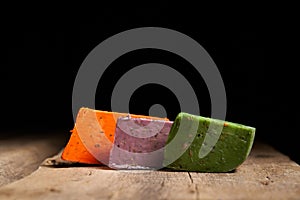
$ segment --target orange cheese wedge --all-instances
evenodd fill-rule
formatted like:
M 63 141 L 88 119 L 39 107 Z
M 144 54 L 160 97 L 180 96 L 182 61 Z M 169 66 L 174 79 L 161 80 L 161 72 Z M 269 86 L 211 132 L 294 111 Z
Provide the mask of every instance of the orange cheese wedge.
M 117 119 L 120 117 L 125 117 L 129 115 L 133 118 L 143 118 L 170 121 L 166 118 L 162 118 L 140 115 L 103 111 L 86 108 L 81 108 L 78 113 L 74 129 L 71 131 L 72 133 L 70 138 L 62 154 L 62 159 L 65 160 L 75 162 L 91 164 L 108 164 L 109 155 L 114 141 L 114 137 L 116 126 Z

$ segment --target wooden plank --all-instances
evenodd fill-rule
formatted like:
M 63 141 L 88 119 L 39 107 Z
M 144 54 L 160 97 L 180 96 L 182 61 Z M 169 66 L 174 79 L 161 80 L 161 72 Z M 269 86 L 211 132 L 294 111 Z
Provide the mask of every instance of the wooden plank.
M 76 166 L 71 165 L 53 166 L 42 166 L 34 173 L 23 179 L 0 188 L 0 199 L 90 199 L 197 199 L 299 199 L 300 193 L 300 166 L 272 148 L 265 145 L 256 144 L 253 149 L 248 159 L 235 172 L 229 173 L 205 173 L 183 172 L 166 171 L 162 170 L 158 171 L 120 171 L 112 170 L 106 167 L 92 166 Z
M 56 133 L 55 135 L 31 136 L 8 136 L 0 138 L 0 186 L 2 186 L 20 179 L 28 175 L 37 169 L 44 159 L 58 152 L 65 142 L 62 137 L 58 137 Z
M 191 178 L 198 189 L 199 197 L 205 199 L 252 199 L 300 199 L 300 169 L 299 165 L 292 161 L 286 156 L 285 156 L 268 146 L 259 144 L 255 146 L 250 156 L 245 163 L 238 168 L 234 173 L 226 173 L 218 174 L 214 173 L 210 174 L 200 173 L 190 173 Z

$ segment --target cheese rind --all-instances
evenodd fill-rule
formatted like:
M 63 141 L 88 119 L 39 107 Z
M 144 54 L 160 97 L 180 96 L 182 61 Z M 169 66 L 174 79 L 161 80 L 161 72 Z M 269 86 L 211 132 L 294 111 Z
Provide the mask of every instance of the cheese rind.
M 255 134 L 255 128 L 234 123 L 221 121 L 221 120 L 207 118 L 184 113 L 180 113 L 176 118 L 170 132 L 165 150 L 164 166 L 171 169 L 188 171 L 207 172 L 226 172 L 234 170 L 245 161 L 249 154 L 252 147 Z M 173 139 L 175 139 L 177 135 L 181 135 L 180 142 L 176 145 L 171 145 Z M 209 153 L 202 158 L 200 151 Z M 179 151 L 181 155 L 175 160 L 174 155 L 175 154 L 179 155 Z M 221 131 L 219 134 L 217 130 Z
M 159 169 L 163 167 L 164 147 L 167 141 L 168 135 L 173 122 L 160 120 L 155 120 L 140 118 L 132 118 L 127 117 L 118 119 L 116 129 L 114 141 L 114 145 L 111 151 L 109 163 L 110 168 L 121 169 Z

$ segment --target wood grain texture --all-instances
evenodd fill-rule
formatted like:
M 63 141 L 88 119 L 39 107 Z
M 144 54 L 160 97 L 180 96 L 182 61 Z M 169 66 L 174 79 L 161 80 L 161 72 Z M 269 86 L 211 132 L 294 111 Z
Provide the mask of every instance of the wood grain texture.
M 46 135 L 44 136 L 27 136 L 1 137 L 0 140 L 0 186 L 2 186 L 20 179 L 28 175 L 37 169 L 40 165 L 44 159 L 51 155 L 58 153 L 64 142 L 61 137 L 57 137 L 57 135 Z
M 236 171 L 229 173 L 206 173 L 184 172 L 167 171 L 163 170 L 159 171 L 116 171 L 103 166 L 76 166 L 68 165 L 42 166 L 36 171 L 24 179 L 15 182 L 0 188 L 0 199 L 93 199 L 183 199 L 299 199 L 300 195 L 300 166 L 288 158 L 267 145 L 255 144 L 255 145 L 249 157 Z

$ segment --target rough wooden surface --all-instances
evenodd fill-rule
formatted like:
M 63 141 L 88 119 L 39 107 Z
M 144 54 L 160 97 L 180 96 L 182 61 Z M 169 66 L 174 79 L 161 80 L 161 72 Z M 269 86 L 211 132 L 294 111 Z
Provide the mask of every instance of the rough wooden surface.
M 229 173 L 197 173 L 166 171 L 120 171 L 112 170 L 106 167 L 88 166 L 76 166 L 68 165 L 56 166 L 51 166 L 51 159 L 46 162 L 49 166 L 42 166 L 35 172 L 23 179 L 0 188 L 0 199 L 74 199 L 152 199 L 300 199 L 300 166 L 293 162 L 287 157 L 276 151 L 270 147 L 265 145 L 256 144 L 253 149 L 249 157 L 235 172 Z
M 0 140 L 0 186 L 13 182 L 22 178 L 28 175 L 37 169 L 45 158 L 46 158 L 50 155 L 56 154 L 60 149 L 63 144 L 63 140 L 58 140 L 57 135 L 53 136 L 48 135 L 43 137 L 37 136 L 29 136 L 7 137 L 1 137 Z

